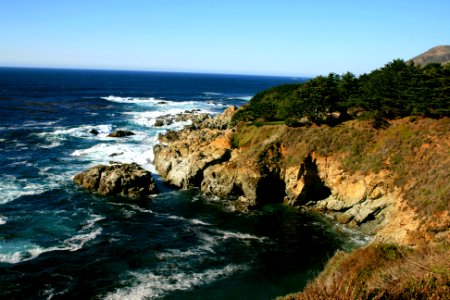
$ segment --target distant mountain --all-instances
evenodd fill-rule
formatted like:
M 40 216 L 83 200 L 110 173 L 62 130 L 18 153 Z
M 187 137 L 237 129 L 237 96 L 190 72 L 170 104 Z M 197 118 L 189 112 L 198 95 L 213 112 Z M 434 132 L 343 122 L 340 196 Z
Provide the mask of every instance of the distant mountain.
M 426 65 L 432 63 L 436 63 L 445 64 L 450 62 L 450 45 L 444 45 L 442 46 L 437 46 L 411 59 L 415 64 L 424 65 Z

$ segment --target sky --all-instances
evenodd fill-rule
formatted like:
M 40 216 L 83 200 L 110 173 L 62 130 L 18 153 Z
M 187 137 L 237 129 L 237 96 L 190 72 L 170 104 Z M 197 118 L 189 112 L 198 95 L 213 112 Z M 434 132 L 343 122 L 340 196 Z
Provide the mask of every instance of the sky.
M 331 72 L 341 74 L 348 71 L 358 74 L 366 73 L 378 68 L 396 58 L 409 59 L 437 45 L 450 45 L 450 0 L 361 0 L 355 1 L 309 0 L 130 0 L 0 0 L 0 66 L 137 70 L 298 76 L 326 75 Z

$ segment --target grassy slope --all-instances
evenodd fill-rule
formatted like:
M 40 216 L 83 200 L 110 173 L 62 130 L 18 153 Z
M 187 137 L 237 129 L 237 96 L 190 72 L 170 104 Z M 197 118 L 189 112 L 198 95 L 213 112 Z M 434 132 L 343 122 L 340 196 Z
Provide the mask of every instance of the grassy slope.
M 301 163 L 306 154 L 313 151 L 322 156 L 332 156 L 339 161 L 346 172 L 356 172 L 377 173 L 381 171 L 391 172 L 392 183 L 401 188 L 409 205 L 416 210 L 419 216 L 424 218 L 424 222 L 432 216 L 436 217 L 450 210 L 450 136 L 450 118 L 433 119 L 425 118 L 408 117 L 403 119 L 391 121 L 391 124 L 381 129 L 374 129 L 371 121 L 349 121 L 335 127 L 323 126 L 317 126 L 298 128 L 292 128 L 282 125 L 257 127 L 244 125 L 238 127 L 234 137 L 234 144 L 246 150 L 242 154 L 251 157 L 256 157 L 259 151 L 264 148 L 264 143 L 279 142 L 286 148 L 286 162 L 287 166 Z
M 416 244 L 425 243 L 413 249 L 408 249 L 393 245 L 371 245 L 348 254 L 339 253 L 329 262 L 325 271 L 300 294 L 290 296 L 286 299 L 371 299 L 379 295 L 384 299 L 444 299 L 450 293 L 450 248 L 448 244 L 450 199 L 450 118 L 434 119 L 409 117 L 392 121 L 381 129 L 374 129 L 371 121 L 350 121 L 334 127 L 322 126 L 291 128 L 281 125 L 259 127 L 242 125 L 238 127 L 234 137 L 234 145 L 240 147 L 242 155 L 254 158 L 269 143 L 280 142 L 285 149 L 287 166 L 300 163 L 308 152 L 314 151 L 322 156 L 332 156 L 340 162 L 345 171 L 375 173 L 382 171 L 391 173 L 391 184 L 400 188 L 408 205 L 414 209 L 422 224 L 421 232 L 415 233 Z

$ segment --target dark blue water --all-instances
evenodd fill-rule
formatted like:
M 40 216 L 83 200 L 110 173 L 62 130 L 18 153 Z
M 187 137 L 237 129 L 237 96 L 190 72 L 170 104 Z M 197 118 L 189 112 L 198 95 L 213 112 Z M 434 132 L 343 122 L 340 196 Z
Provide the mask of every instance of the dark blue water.
M 177 191 L 160 184 L 163 193 L 139 205 L 121 204 L 117 199 L 95 196 L 75 187 L 71 179 L 76 173 L 98 163 L 107 163 L 114 154 L 114 161 L 135 162 L 152 171 L 152 149 L 160 132 L 180 128 L 186 123 L 176 123 L 166 127 L 154 127 L 153 123 L 158 116 L 196 109 L 214 114 L 219 113 L 228 105 L 243 105 L 258 91 L 278 84 L 297 82 L 302 79 L 275 77 L 169 73 L 21 69 L 0 68 L 0 298 L 5 299 L 104 299 L 234 299 L 270 299 L 300 289 L 336 249 L 352 246 L 351 235 L 318 216 L 307 214 L 282 206 L 271 206 L 246 214 L 233 212 L 226 201 L 209 199 L 199 194 L 197 190 Z M 123 139 L 108 138 L 107 134 L 119 127 L 134 131 L 136 135 Z M 95 128 L 100 134 L 90 134 Z

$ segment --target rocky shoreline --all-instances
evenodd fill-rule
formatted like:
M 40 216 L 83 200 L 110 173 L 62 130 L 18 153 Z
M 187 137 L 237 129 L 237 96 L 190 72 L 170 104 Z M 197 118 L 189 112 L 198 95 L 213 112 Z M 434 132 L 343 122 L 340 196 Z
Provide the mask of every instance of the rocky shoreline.
M 221 115 L 197 124 L 194 128 L 188 127 L 174 134 L 170 133 L 159 137 L 161 142 L 154 150 L 154 164 L 158 172 L 167 183 L 179 188 L 198 187 L 204 194 L 221 198 L 233 199 L 233 204 L 236 209 L 244 211 L 267 203 L 281 203 L 325 213 L 341 223 L 353 227 L 359 227 L 366 233 L 375 235 L 377 239 L 406 243 L 406 237 L 417 225 L 410 216 L 410 210 L 400 217 L 395 213 L 402 204 L 400 191 L 390 184 L 389 173 L 370 174 L 350 173 L 343 171 L 338 161 L 332 157 L 323 157 L 313 151 L 308 153 L 295 164 L 288 163 L 292 158 L 283 144 L 283 140 L 274 135 L 258 142 L 258 151 L 234 144 L 236 128 L 226 128 L 237 108 L 231 106 Z M 401 219 L 404 226 L 392 226 Z
M 198 188 L 203 194 L 225 200 L 235 209 L 243 212 L 269 204 L 284 204 L 321 213 L 346 226 L 354 228 L 373 237 L 371 242 L 365 247 L 347 254 L 337 253 L 330 261 L 322 274 L 305 289 L 306 294 L 289 295 L 286 299 L 305 299 L 345 293 L 340 289 L 343 283 L 356 290 L 379 295 L 390 289 L 391 281 L 376 278 L 390 276 L 389 270 L 399 270 L 401 274 L 404 263 L 411 270 L 415 270 L 417 257 L 424 261 L 421 275 L 408 274 L 399 292 L 403 293 L 418 284 L 427 288 L 437 279 L 446 294 L 446 273 L 428 273 L 437 265 L 439 269 L 448 252 L 449 228 L 449 215 L 429 203 L 426 211 L 421 213 L 415 206 L 417 202 L 408 199 L 408 193 L 421 178 L 402 179 L 397 172 L 418 172 L 414 169 L 402 170 L 400 165 L 394 166 L 389 155 L 387 160 L 371 162 L 367 157 L 367 152 L 359 153 L 362 144 L 371 142 L 370 149 L 383 149 L 380 140 L 373 144 L 374 134 L 386 139 L 386 143 L 399 142 L 388 137 L 393 133 L 396 139 L 409 130 L 410 120 L 400 120 L 392 132 L 371 130 L 370 122 L 354 121 L 345 122 L 336 130 L 309 124 L 309 128 L 294 128 L 283 125 L 272 124 L 257 126 L 242 123 L 235 126 L 228 126 L 238 108 L 233 106 L 214 118 L 207 115 L 191 112 L 189 119 L 193 122 L 180 131 L 171 131 L 159 136 L 160 143 L 154 147 L 154 166 L 161 177 L 167 184 L 181 189 Z M 157 192 L 150 173 L 140 169 L 138 165 L 116 165 L 98 166 L 77 175 L 74 179 L 77 184 L 103 195 L 118 195 L 130 197 L 142 197 Z M 420 149 L 436 149 L 434 154 L 444 167 L 449 164 L 443 145 L 449 142 L 447 127 L 448 119 L 441 122 L 425 120 L 414 128 L 441 126 L 441 136 L 428 135 Z M 349 276 L 360 278 L 363 270 L 370 270 L 370 280 L 383 280 L 382 287 L 373 288 L 371 284 L 347 282 Z M 428 156 L 419 152 L 420 158 L 415 164 L 422 168 L 430 161 Z M 426 295 L 427 291 L 416 291 L 414 295 Z M 368 160 L 358 166 L 353 160 Z M 374 164 L 373 172 L 367 168 L 367 164 Z M 170 122 L 171 117 L 156 124 Z

